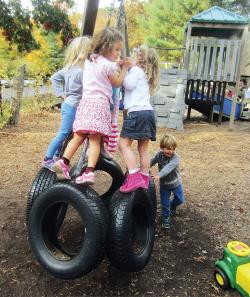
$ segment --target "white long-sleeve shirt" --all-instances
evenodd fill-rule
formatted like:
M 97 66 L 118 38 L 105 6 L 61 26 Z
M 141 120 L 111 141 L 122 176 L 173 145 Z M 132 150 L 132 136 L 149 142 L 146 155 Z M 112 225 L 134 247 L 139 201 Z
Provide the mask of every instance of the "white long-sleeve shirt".
M 129 111 L 128 112 L 144 110 L 153 110 L 153 109 L 150 103 L 150 93 L 149 86 L 146 75 L 142 68 L 141 68 L 137 66 L 133 66 L 129 71 L 125 77 L 123 83 L 125 89 L 124 104 L 124 108 Z

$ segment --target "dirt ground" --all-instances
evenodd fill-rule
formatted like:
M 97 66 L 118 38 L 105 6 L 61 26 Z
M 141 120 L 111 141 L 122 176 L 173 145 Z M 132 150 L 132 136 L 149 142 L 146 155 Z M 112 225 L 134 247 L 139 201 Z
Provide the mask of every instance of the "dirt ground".
M 239 297 L 236 291 L 223 291 L 217 287 L 213 279 L 214 262 L 222 256 L 223 249 L 229 240 L 241 240 L 250 245 L 250 185 L 250 122 L 236 122 L 234 132 L 228 131 L 228 122 L 223 122 L 220 126 L 209 124 L 203 119 L 197 118 L 185 123 L 184 131 L 171 131 L 164 128 L 158 129 L 157 138 L 167 131 L 174 134 L 178 141 L 178 152 L 181 156 L 181 173 L 185 190 L 186 202 L 179 210 L 177 217 L 172 220 L 172 228 L 170 232 L 161 230 L 159 220 L 160 210 L 158 194 L 158 213 L 155 245 L 151 259 L 143 271 L 136 273 L 127 273 L 119 271 L 112 267 L 106 258 L 96 270 L 79 279 L 73 280 L 65 280 L 57 279 L 50 275 L 36 262 L 31 253 L 27 239 L 25 220 L 25 211 L 28 191 L 35 176 L 40 167 L 42 157 L 59 124 L 59 112 L 50 112 L 38 116 L 22 115 L 19 126 L 0 131 L 1 170 L 0 185 L 0 228 L 1 232 L 0 249 L 0 296 L 30 296 L 34 297 L 51 296 L 122 296 L 216 297 Z M 149 146 L 151 154 L 158 150 L 156 141 Z M 124 168 L 120 155 L 116 153 L 114 157 Z M 99 178 L 98 183 L 104 184 L 105 176 Z

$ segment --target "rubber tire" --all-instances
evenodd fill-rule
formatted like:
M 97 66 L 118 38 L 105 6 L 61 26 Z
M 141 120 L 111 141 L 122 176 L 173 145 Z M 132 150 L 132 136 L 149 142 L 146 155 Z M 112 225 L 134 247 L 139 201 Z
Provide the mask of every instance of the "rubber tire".
M 223 270 L 217 267 L 216 267 L 214 272 L 214 276 L 215 280 L 219 287 L 220 287 L 224 290 L 229 290 L 231 288 L 231 284 L 229 279 Z M 223 285 L 219 284 L 216 278 L 216 274 L 219 273 L 223 279 L 224 280 L 224 284 Z
M 26 223 L 28 224 L 29 217 L 32 206 L 37 196 L 56 182 L 57 178 L 56 177 L 56 173 L 50 171 L 49 169 L 42 167 L 37 174 L 33 182 L 32 183 L 31 188 L 28 194 L 27 204 L 26 209 Z
M 106 249 L 107 225 L 105 212 L 106 208 L 98 195 L 91 188 L 80 189 L 76 184 L 69 183 L 57 183 L 39 195 L 34 202 L 29 216 L 28 229 L 28 236 L 31 249 L 35 257 L 42 267 L 51 274 L 56 277 L 64 279 L 72 279 L 83 276 L 98 266 L 104 257 Z M 58 260 L 49 250 L 46 245 L 45 240 L 48 235 L 48 231 L 51 225 L 50 218 L 52 212 L 53 215 L 55 203 L 71 204 L 76 208 L 85 223 L 85 239 L 81 248 L 79 254 L 66 261 Z
M 109 259 L 113 266 L 121 270 L 129 272 L 134 272 L 142 270 L 147 264 L 150 258 L 153 248 L 155 235 L 153 210 L 152 205 L 148 197 L 147 191 L 140 189 L 133 192 L 125 194 L 118 191 L 114 194 L 110 202 L 109 208 L 110 222 L 109 220 L 108 243 L 108 247 L 107 254 Z M 145 236 L 144 241 L 145 239 L 144 245 L 140 253 L 135 253 L 133 250 L 130 238 L 131 231 L 130 223 L 131 221 L 135 222 L 135 226 L 138 228 L 135 237 L 138 237 L 138 235 Z M 136 232 L 136 227 L 132 229 Z M 131 220 L 133 216 L 135 220 Z
M 152 203 L 153 213 L 154 220 L 156 219 L 157 211 L 157 200 L 156 189 L 154 181 L 152 177 L 150 177 L 149 188 L 148 187 L 151 203 Z
M 100 196 L 106 205 L 108 206 L 110 200 L 113 195 L 116 191 L 123 184 L 125 177 L 123 172 L 120 166 L 114 159 L 102 157 L 101 159 L 100 157 L 96 165 L 95 170 L 100 170 L 105 172 L 109 174 L 112 178 L 112 182 L 108 190 Z M 81 174 L 87 166 L 87 162 L 86 164 L 84 164 L 82 169 Z

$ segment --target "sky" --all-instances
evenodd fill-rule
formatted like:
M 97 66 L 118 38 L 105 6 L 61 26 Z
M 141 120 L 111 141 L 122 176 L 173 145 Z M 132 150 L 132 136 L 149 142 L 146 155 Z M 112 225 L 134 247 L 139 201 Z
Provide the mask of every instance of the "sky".
M 77 7 L 77 11 L 82 12 L 83 12 L 84 8 L 85 0 L 74 0 L 74 3 L 75 1 Z M 107 6 L 110 7 L 113 2 L 113 0 L 99 0 L 99 7 L 103 7 Z M 31 1 L 29 0 L 21 0 L 22 5 L 25 9 L 26 8 L 30 9 L 31 7 Z M 116 4 L 117 4 L 118 0 L 115 0 Z

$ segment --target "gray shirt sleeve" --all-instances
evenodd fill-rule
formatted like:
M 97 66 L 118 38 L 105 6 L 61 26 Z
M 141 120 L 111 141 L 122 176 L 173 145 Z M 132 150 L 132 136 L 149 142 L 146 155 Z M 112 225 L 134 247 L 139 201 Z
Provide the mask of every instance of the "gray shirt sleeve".
M 65 94 L 64 90 L 65 78 L 65 71 L 63 70 L 59 70 L 59 71 L 52 75 L 51 80 L 54 91 L 56 96 L 59 97 L 64 96 Z
M 150 166 L 150 167 L 154 166 L 157 162 L 158 164 L 158 160 L 159 152 L 151 159 Z
M 179 165 L 180 159 L 178 155 L 174 154 L 172 158 L 171 159 L 168 164 L 167 164 L 162 168 L 158 174 L 159 174 L 160 178 L 161 178 L 168 175 L 168 174 L 172 171 Z

